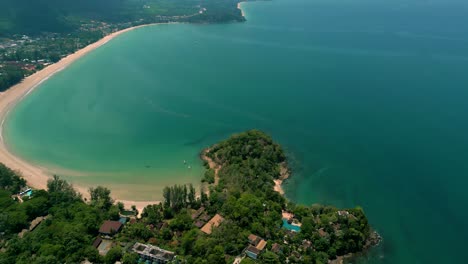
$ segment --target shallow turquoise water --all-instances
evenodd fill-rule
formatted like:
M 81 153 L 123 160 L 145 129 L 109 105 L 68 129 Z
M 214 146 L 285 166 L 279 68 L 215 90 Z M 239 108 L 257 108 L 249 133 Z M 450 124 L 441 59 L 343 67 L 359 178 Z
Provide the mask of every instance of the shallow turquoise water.
M 198 157 L 199 150 L 233 133 L 253 128 L 265 130 L 285 147 L 295 173 L 286 186 L 288 198 L 308 205 L 316 202 L 345 206 L 362 205 L 372 224 L 385 237 L 382 245 L 354 263 L 464 263 L 463 248 L 468 232 L 463 220 L 467 218 L 468 195 L 466 191 L 468 168 L 468 107 L 466 103 L 468 82 L 468 51 L 467 4 L 457 0 L 403 1 L 276 0 L 243 4 L 248 22 L 240 24 L 208 25 L 166 25 L 139 29 L 119 37 L 50 79 L 15 108 L 6 124 L 5 137 L 12 150 L 23 158 L 50 167 L 80 185 L 106 184 L 122 197 L 136 199 L 158 199 L 162 186 L 169 183 L 198 182 L 202 171 Z M 193 167 L 189 170 L 183 160 Z
M 289 224 L 287 220 L 283 218 L 283 228 L 285 228 L 292 231 L 299 232 L 300 232 L 300 227 L 296 225 Z

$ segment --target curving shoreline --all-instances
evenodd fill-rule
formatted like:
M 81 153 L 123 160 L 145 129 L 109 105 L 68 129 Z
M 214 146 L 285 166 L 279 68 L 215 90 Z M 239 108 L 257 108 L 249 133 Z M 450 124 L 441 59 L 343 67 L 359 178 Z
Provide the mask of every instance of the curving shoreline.
M 54 175 L 46 168 L 26 161 L 10 152 L 3 138 L 3 131 L 6 118 L 13 107 L 28 95 L 36 88 L 55 74 L 63 70 L 77 60 L 94 50 L 104 45 L 116 37 L 122 34 L 138 28 L 164 24 L 177 24 L 177 22 L 172 22 L 168 23 L 157 23 L 137 26 L 128 28 L 112 33 L 93 43 L 63 58 L 59 61 L 23 79 L 20 83 L 13 86 L 4 92 L 0 92 L 0 162 L 13 170 L 17 171 L 27 182 L 29 186 L 39 189 L 47 189 L 47 180 Z M 119 199 L 116 197 L 115 201 L 123 202 L 127 208 L 134 204 L 141 214 L 144 207 L 151 204 L 160 203 L 160 201 L 135 201 Z M 85 199 L 89 197 L 87 188 L 82 186 L 74 186 L 74 188 L 82 194 Z M 241 12 L 243 17 L 245 16 L 241 6 L 242 1 L 238 3 L 237 7 Z
M 9 151 L 7 146 L 4 141 L 3 136 L 3 126 L 6 118 L 13 107 L 28 95 L 36 88 L 55 74 L 63 70 L 77 60 L 94 50 L 104 45 L 111 40 L 122 34 L 138 28 L 169 23 L 159 23 L 155 24 L 142 25 L 128 28 L 109 34 L 98 41 L 87 46 L 63 58 L 58 62 L 51 65 L 25 78 L 18 84 L 11 87 L 0 95 L 0 162 L 13 170 L 17 171 L 27 182 L 29 186 L 39 189 L 47 189 L 47 181 L 52 175 L 46 168 L 26 162 Z M 115 199 L 124 203 L 127 208 L 134 204 L 141 213 L 146 205 L 158 203 L 160 201 L 132 201 Z M 74 186 L 84 197 L 88 197 L 87 188 Z

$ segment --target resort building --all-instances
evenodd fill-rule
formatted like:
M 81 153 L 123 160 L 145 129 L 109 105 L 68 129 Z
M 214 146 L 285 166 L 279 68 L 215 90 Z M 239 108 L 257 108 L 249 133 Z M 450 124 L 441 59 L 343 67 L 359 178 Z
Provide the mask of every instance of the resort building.
M 272 246 L 271 251 L 275 253 L 278 253 L 282 251 L 282 250 L 281 246 L 277 243 L 274 243 Z
M 132 251 L 136 253 L 145 261 L 150 261 L 157 264 L 163 264 L 168 263 L 174 259 L 175 257 L 175 253 L 173 252 L 162 249 L 156 246 L 145 244 L 137 243 L 133 246 Z
M 123 226 L 123 225 L 121 222 L 117 221 L 108 221 L 110 220 L 106 221 L 100 226 L 99 232 L 102 236 L 106 236 L 111 237 L 113 236 L 120 231 Z
M 258 255 L 263 251 L 267 244 L 267 242 L 263 239 L 260 237 L 253 234 L 251 234 L 248 236 L 248 240 L 250 244 L 246 249 L 245 251 L 246 255 L 253 259 L 257 259 Z
M 206 234 L 210 235 L 212 232 L 212 228 L 214 227 L 218 227 L 224 220 L 225 219 L 218 214 L 217 214 L 201 228 L 201 231 L 205 233 Z
M 257 259 L 259 254 L 261 253 L 260 250 L 259 250 L 255 247 L 251 245 L 249 245 L 245 251 L 246 255 L 251 258 L 253 259 Z

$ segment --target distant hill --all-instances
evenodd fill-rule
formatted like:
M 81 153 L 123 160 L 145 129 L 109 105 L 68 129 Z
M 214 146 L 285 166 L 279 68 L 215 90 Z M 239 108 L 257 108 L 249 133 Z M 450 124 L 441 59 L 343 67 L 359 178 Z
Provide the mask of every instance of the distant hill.
M 207 8 L 208 12 L 199 18 L 197 22 L 210 22 L 210 20 L 220 21 L 239 20 L 241 16 L 236 8 L 237 0 L 0 0 L 0 35 L 19 34 L 34 34 L 42 32 L 54 32 L 61 33 L 74 30 L 79 27 L 81 23 L 91 20 L 95 20 L 112 23 L 134 21 L 140 19 L 149 19 L 158 15 L 165 16 L 179 16 L 197 14 L 202 6 Z

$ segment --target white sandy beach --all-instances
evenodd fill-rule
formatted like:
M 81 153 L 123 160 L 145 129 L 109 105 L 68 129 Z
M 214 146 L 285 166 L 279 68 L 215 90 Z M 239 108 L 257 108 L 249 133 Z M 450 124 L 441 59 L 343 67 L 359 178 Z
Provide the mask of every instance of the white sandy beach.
M 245 16 L 244 11 L 242 9 L 241 3 L 243 2 L 239 2 L 237 5 L 237 7 L 241 12 L 241 14 L 244 18 Z
M 8 150 L 1 134 L 3 131 L 3 125 L 6 117 L 12 107 L 26 96 L 43 82 L 56 73 L 64 69 L 78 59 L 87 54 L 95 49 L 100 47 L 119 35 L 137 28 L 143 27 L 149 25 L 142 25 L 115 32 L 88 46 L 62 59 L 58 62 L 47 67 L 27 77 L 20 83 L 12 87 L 6 91 L 0 94 L 0 118 L 1 122 L 0 133 L 0 162 L 5 164 L 8 167 L 20 173 L 31 187 L 39 189 L 46 189 L 47 181 L 52 175 L 46 169 L 36 165 L 31 164 L 17 157 L 10 152 Z M 145 205 L 159 203 L 159 201 L 138 201 L 120 200 L 127 208 L 134 204 L 141 213 Z M 84 197 L 88 197 L 87 188 L 76 185 L 76 189 L 82 193 Z
M 280 171 L 280 175 L 279 179 L 274 180 L 275 186 L 274 185 L 274 190 L 282 195 L 286 194 L 285 193 L 282 185 L 284 181 L 284 180 L 288 179 L 290 175 L 290 171 L 289 171 L 286 163 L 284 163 L 282 164 L 281 165 Z

